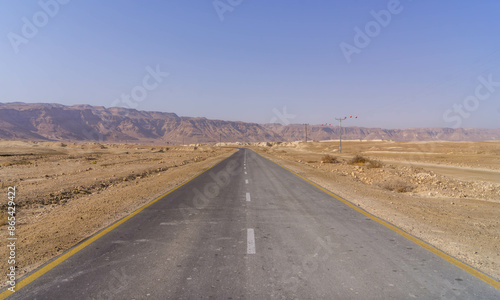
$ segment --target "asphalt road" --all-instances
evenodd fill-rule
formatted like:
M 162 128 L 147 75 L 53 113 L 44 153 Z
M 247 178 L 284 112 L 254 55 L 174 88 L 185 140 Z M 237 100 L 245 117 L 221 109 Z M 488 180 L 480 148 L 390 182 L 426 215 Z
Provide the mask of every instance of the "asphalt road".
M 229 158 L 153 204 L 67 259 L 12 295 L 9 299 L 414 299 L 500 299 L 499 290 L 355 210 L 288 171 L 248 150 L 242 149 Z

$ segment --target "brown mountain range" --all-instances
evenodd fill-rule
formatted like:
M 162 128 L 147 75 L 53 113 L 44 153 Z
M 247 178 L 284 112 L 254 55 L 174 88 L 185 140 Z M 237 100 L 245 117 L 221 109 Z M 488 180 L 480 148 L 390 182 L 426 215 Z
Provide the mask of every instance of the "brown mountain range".
M 85 141 L 135 143 L 180 144 L 202 143 L 223 141 L 228 142 L 287 141 L 303 140 L 305 136 L 305 125 L 293 124 L 284 126 L 279 124 L 263 124 L 215 120 L 211 120 L 204 118 L 180 117 L 173 113 L 141 111 L 117 107 L 107 108 L 99 106 L 81 105 L 67 106 L 55 104 L 0 103 L 0 139 L 50 141 Z M 500 140 L 500 129 L 462 129 L 440 128 L 391 129 L 353 127 L 343 127 L 342 132 L 343 139 L 363 139 L 368 140 L 379 139 L 401 141 L 445 140 L 458 141 Z M 321 140 L 338 139 L 340 131 L 339 127 L 325 127 L 318 125 L 308 126 L 308 139 Z

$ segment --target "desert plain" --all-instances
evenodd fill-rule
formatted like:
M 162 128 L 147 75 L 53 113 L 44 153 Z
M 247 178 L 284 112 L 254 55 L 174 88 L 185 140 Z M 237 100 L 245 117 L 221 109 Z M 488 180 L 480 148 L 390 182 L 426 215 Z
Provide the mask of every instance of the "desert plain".
M 7 236 L 7 201 L 8 187 L 16 186 L 16 234 L 19 239 L 16 255 L 18 276 L 25 275 L 71 248 L 87 238 L 231 155 L 240 147 L 246 147 L 327 189 L 357 206 L 498 280 L 500 279 L 500 142 L 444 142 L 342 141 L 342 154 L 339 150 L 339 141 L 284 142 L 211 145 L 205 144 L 187 146 L 9 141 L 0 141 L 0 204 L 2 208 L 2 236 Z M 8 248 L 1 247 L 0 257 L 8 257 Z M 7 261 L 1 260 L 1 270 L 7 270 Z

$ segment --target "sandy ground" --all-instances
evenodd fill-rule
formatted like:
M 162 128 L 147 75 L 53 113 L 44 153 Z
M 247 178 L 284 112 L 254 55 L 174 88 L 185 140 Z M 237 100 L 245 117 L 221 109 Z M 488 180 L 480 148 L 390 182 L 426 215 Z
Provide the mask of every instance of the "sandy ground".
M 384 141 L 350 141 L 342 143 L 343 151 L 338 154 L 338 141 L 326 142 L 263 143 L 250 147 L 262 155 L 288 168 L 335 193 L 356 205 L 414 235 L 445 252 L 499 280 L 500 272 L 500 142 L 418 142 L 408 143 Z M 354 163 L 351 161 L 357 154 L 372 161 Z M 326 163 L 325 154 L 337 159 L 332 163 Z
M 18 239 L 16 243 L 16 262 L 18 279 L 55 256 L 64 252 L 88 237 L 187 180 L 212 166 L 234 153 L 235 149 L 205 146 L 196 147 L 123 145 L 117 144 L 72 144 L 0 141 L 0 189 L 2 213 L 2 225 L 0 230 L 3 237 L 7 237 L 6 213 L 8 186 L 16 186 L 16 235 Z M 8 247 L 0 247 L 0 268 L 6 272 L 7 268 Z M 3 287 L 6 281 L 1 281 Z

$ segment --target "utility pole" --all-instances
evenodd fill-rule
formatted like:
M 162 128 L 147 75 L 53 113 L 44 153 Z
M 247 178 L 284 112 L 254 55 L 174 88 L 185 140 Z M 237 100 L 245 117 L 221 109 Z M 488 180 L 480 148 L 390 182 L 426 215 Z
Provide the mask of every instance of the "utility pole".
M 220 132 L 219 141 L 219 146 L 221 147 L 222 146 L 221 141 L 221 134 Z
M 342 142 L 342 129 L 341 122 L 347 118 L 346 117 L 342 118 L 336 118 L 334 119 L 339 121 L 340 134 L 339 145 L 339 153 L 343 152 L 342 151 L 341 140 Z
M 343 152 L 342 151 L 341 140 L 342 142 L 342 128 L 341 123 L 342 121 L 347 119 L 347 117 L 343 117 L 345 118 L 336 118 L 334 119 L 339 121 L 340 132 L 339 147 L 339 153 Z M 357 116 L 355 116 L 355 119 L 357 119 Z M 352 118 L 352 116 L 349 117 Z
M 307 144 L 307 125 L 309 124 L 304 124 L 305 126 L 305 141 Z

